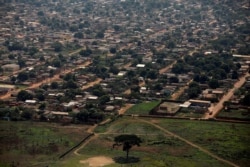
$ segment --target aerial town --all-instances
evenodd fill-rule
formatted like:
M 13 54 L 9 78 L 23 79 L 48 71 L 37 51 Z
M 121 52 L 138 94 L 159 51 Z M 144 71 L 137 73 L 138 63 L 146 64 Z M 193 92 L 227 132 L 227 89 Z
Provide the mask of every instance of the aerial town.
M 179 167 L 194 166 L 216 166 L 220 167 L 235 166 L 247 167 L 250 162 L 249 130 L 250 123 L 250 2 L 245 0 L 97 0 L 0 0 L 0 141 L 0 166 L 12 167 L 33 166 L 37 167 L 52 166 L 90 166 L 94 167 L 105 166 L 175 166 Z

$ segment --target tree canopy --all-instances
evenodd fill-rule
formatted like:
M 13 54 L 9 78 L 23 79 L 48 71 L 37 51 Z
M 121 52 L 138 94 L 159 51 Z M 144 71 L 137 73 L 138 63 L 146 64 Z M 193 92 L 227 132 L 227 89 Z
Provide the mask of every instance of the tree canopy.
M 113 144 L 113 147 L 123 145 L 123 151 L 126 151 L 126 159 L 128 160 L 129 151 L 132 147 L 136 145 L 139 146 L 140 146 L 140 143 L 142 143 L 142 140 L 137 136 L 133 134 L 123 134 L 125 135 L 121 135 L 117 136 L 114 138 L 115 144 Z

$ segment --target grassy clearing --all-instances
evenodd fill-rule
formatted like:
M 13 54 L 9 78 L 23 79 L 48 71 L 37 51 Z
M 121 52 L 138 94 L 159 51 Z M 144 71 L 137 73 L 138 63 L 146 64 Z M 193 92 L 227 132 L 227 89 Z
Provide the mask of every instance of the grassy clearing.
M 154 108 L 161 102 L 159 101 L 152 101 L 150 102 L 145 102 L 138 104 L 137 104 L 133 106 L 125 112 L 127 113 L 125 114 L 134 114 L 145 115 L 149 115 L 149 112 Z
M 231 110 L 227 111 L 223 110 L 220 112 L 219 111 L 218 117 L 234 118 L 243 119 L 248 119 L 249 121 L 250 117 L 250 112 L 246 109 L 241 109 L 237 110 Z
M 56 124 L 41 123 L 35 122 L 14 122 L 0 121 L 0 135 L 1 133 L 0 142 L 0 166 L 9 166 L 13 165 L 22 166 L 44 166 L 53 164 L 57 161 L 59 156 L 70 148 L 77 144 L 77 143 L 87 135 L 87 133 L 83 133 L 84 128 L 63 127 Z
M 243 167 L 250 163 L 250 144 L 249 146 L 250 135 L 249 131 L 250 125 L 248 124 L 223 123 L 217 122 L 190 121 L 184 120 L 178 121 L 176 120 L 159 120 L 159 125 L 166 128 L 171 131 L 207 149 L 219 156 L 238 164 Z
M 175 116 L 180 117 L 187 118 L 191 118 L 189 117 L 194 118 L 202 118 L 200 117 L 204 116 L 204 114 L 198 113 L 193 110 L 194 109 L 181 108 L 177 113 Z
M 132 148 L 130 152 L 130 156 L 137 160 L 136 162 L 124 163 L 120 161 L 116 161 L 116 163 L 107 166 L 109 167 L 128 166 L 136 166 L 159 167 L 173 167 L 177 166 L 184 167 L 201 167 L 199 166 L 208 167 L 212 166 L 221 167 L 226 167 L 227 165 L 220 162 L 195 148 L 194 148 L 180 140 L 166 134 L 152 125 L 142 122 L 136 119 L 130 118 L 125 117 L 115 122 L 109 126 L 102 126 L 100 131 L 100 128 L 95 129 L 99 132 L 107 132 L 105 133 L 99 133 L 98 138 L 96 138 L 89 143 L 82 149 L 78 152 L 82 155 L 67 159 L 66 159 L 59 165 L 63 167 L 68 166 L 80 166 L 80 161 L 88 158 L 103 155 L 112 158 L 116 160 L 125 157 L 125 152 L 122 151 L 122 146 L 112 148 L 114 137 L 120 134 L 129 133 L 137 134 L 143 141 L 142 145 L 139 147 L 136 146 Z M 162 123 L 160 119 L 151 120 L 160 124 Z

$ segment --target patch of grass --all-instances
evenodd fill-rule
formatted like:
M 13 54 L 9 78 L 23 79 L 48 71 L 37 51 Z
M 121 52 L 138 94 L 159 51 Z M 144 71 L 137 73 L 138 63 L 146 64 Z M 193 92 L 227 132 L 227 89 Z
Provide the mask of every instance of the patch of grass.
M 219 122 L 192 121 L 184 120 L 179 121 L 177 120 L 160 120 L 159 125 L 166 128 L 172 132 L 182 137 L 207 149 L 221 157 L 231 161 L 243 167 L 250 163 L 250 148 L 249 144 L 250 136 L 249 131 L 250 125 L 248 124 L 223 123 Z
M 116 121 L 111 125 L 106 127 L 106 133 L 100 133 L 97 138 L 94 139 L 78 152 L 82 160 L 92 157 L 99 156 L 101 155 L 113 158 L 116 160 L 118 159 L 115 164 L 108 165 L 108 167 L 129 166 L 138 166 L 157 167 L 176 166 L 201 167 L 199 166 L 208 167 L 212 166 L 221 167 L 227 167 L 227 165 L 221 162 L 220 162 L 195 148 L 172 136 L 170 136 L 157 128 L 147 123 L 141 122 L 136 119 L 132 119 L 127 117 L 123 117 L 122 119 Z M 143 142 L 140 147 L 134 146 L 130 151 L 129 156 L 138 161 L 132 162 L 125 164 L 121 157 L 126 157 L 126 153 L 122 150 L 122 146 L 113 148 L 114 141 L 114 137 L 120 134 L 125 134 L 123 133 L 133 134 L 137 134 L 141 138 Z M 70 164 L 74 164 L 74 166 L 80 166 L 80 162 L 79 158 L 75 159 L 74 157 L 64 161 L 59 165 L 63 167 L 70 166 Z M 164 123 L 159 119 L 153 120 L 160 123 L 158 124 Z
M 250 112 L 248 110 L 244 109 L 241 109 L 237 110 L 228 110 L 230 111 L 226 110 L 228 111 L 223 110 L 220 112 L 219 113 L 217 117 L 222 117 L 231 118 L 244 119 L 248 119 L 249 121 L 250 117 Z
M 185 117 L 190 118 L 190 117 L 193 118 L 200 118 L 205 114 L 201 114 L 196 112 L 192 109 L 186 108 L 181 108 L 177 113 L 175 116 L 182 117 L 187 118 Z
M 6 166 L 10 165 L 25 166 L 40 166 L 41 164 L 44 166 L 52 164 L 57 160 L 60 155 L 74 146 L 82 139 L 88 134 L 80 131 L 85 128 L 77 128 L 63 127 L 59 125 L 55 124 L 42 123 L 36 122 L 14 122 L 0 121 L 0 162 Z
M 145 115 L 149 115 L 149 112 L 154 108 L 161 102 L 159 101 L 153 101 L 149 102 L 145 102 L 138 104 L 135 105 L 130 108 L 126 111 L 126 114 L 134 114 Z

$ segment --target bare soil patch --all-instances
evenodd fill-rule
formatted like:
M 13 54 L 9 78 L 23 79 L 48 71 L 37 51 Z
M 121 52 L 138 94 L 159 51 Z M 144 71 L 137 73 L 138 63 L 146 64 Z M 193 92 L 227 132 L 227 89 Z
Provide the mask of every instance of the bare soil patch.
M 80 163 L 83 164 L 88 164 L 89 166 L 90 167 L 101 167 L 112 164 L 113 163 L 114 163 L 113 159 L 109 157 L 103 156 L 97 156 L 95 157 L 89 158 L 86 160 L 81 160 Z

